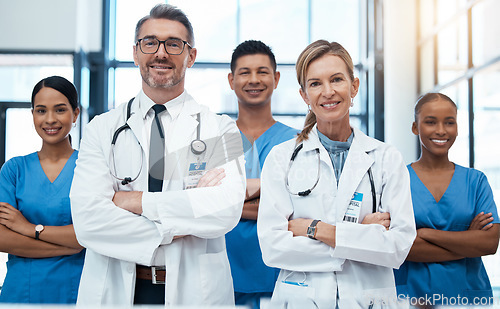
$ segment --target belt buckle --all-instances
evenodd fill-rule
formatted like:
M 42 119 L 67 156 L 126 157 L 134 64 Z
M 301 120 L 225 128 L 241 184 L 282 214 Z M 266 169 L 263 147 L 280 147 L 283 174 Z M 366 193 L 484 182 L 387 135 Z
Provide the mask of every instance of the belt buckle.
M 157 276 L 156 271 L 165 271 L 166 269 L 166 267 L 164 266 L 153 266 L 151 267 L 152 275 L 152 284 L 166 284 L 166 282 L 165 281 L 157 280 Z M 166 279 L 166 274 L 165 277 Z

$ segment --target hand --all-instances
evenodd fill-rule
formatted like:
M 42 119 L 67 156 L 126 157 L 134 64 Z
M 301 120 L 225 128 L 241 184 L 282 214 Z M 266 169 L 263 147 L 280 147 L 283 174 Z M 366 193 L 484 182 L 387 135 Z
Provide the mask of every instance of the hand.
M 32 237 L 32 239 L 35 235 L 35 225 L 29 222 L 21 213 L 21 212 L 9 204 L 8 203 L 0 202 L 0 223 L 8 228 L 13 231 L 25 236 Z
M 112 202 L 118 207 L 136 214 L 141 215 L 142 213 L 142 191 L 119 191 L 115 193 Z
M 307 237 L 307 229 L 310 225 L 312 223 L 313 219 L 298 218 L 297 219 L 293 219 L 288 221 L 288 231 L 292 232 L 294 237 L 297 236 L 303 236 Z
M 390 217 L 390 213 L 387 212 L 383 213 L 379 212 L 375 212 L 375 213 L 368 214 L 363 220 L 360 224 L 380 224 L 386 228 L 386 230 L 389 230 L 391 220 Z
M 484 212 L 482 212 L 477 215 L 474 218 L 471 222 L 469 226 L 468 230 L 483 230 L 485 231 L 490 229 L 493 225 L 492 223 L 491 223 L 494 219 L 491 213 L 484 214 Z
M 207 187 L 217 186 L 221 184 L 221 180 L 226 176 L 223 168 L 215 168 L 206 172 L 200 179 L 196 187 L 196 188 Z

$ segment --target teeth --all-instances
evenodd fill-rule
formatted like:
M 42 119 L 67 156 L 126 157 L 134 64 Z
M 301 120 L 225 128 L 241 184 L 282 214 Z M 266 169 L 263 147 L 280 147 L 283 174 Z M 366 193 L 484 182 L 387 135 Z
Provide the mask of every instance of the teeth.
M 332 107 L 338 104 L 339 103 L 332 103 L 328 104 L 323 104 L 324 107 Z
M 45 129 L 46 132 L 50 134 L 56 133 L 58 130 L 59 129 Z
M 431 139 L 431 141 L 433 141 L 435 143 L 443 144 L 447 142 L 447 140 L 443 140 Z

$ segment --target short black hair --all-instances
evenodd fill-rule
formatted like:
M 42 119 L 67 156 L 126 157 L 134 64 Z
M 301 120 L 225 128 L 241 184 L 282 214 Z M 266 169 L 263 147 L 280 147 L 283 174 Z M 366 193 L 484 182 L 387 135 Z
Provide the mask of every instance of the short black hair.
M 249 55 L 260 54 L 266 55 L 269 57 L 272 67 L 275 73 L 277 66 L 275 57 L 270 47 L 265 44 L 261 41 L 257 40 L 248 40 L 239 44 L 234 50 L 232 55 L 230 67 L 233 74 L 236 67 L 236 63 L 238 59 L 243 56 Z
M 79 107 L 78 102 L 78 94 L 76 89 L 74 85 L 69 81 L 63 77 L 59 76 L 52 76 L 45 78 L 38 82 L 34 87 L 32 94 L 31 101 L 31 105 L 34 109 L 34 100 L 37 93 L 42 89 L 46 87 L 51 88 L 59 92 L 65 96 L 68 100 L 69 104 L 70 104 L 73 111 L 74 111 Z

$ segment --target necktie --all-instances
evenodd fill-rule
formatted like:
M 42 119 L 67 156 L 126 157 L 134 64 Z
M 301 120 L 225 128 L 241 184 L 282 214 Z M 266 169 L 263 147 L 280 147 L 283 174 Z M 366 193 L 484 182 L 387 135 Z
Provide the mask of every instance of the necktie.
M 151 108 L 154 110 L 155 114 L 151 127 L 150 143 L 149 162 L 149 173 L 148 192 L 161 192 L 163 183 L 164 171 L 165 138 L 161 123 L 159 117 L 160 113 L 166 110 L 165 106 L 160 104 L 156 104 Z

